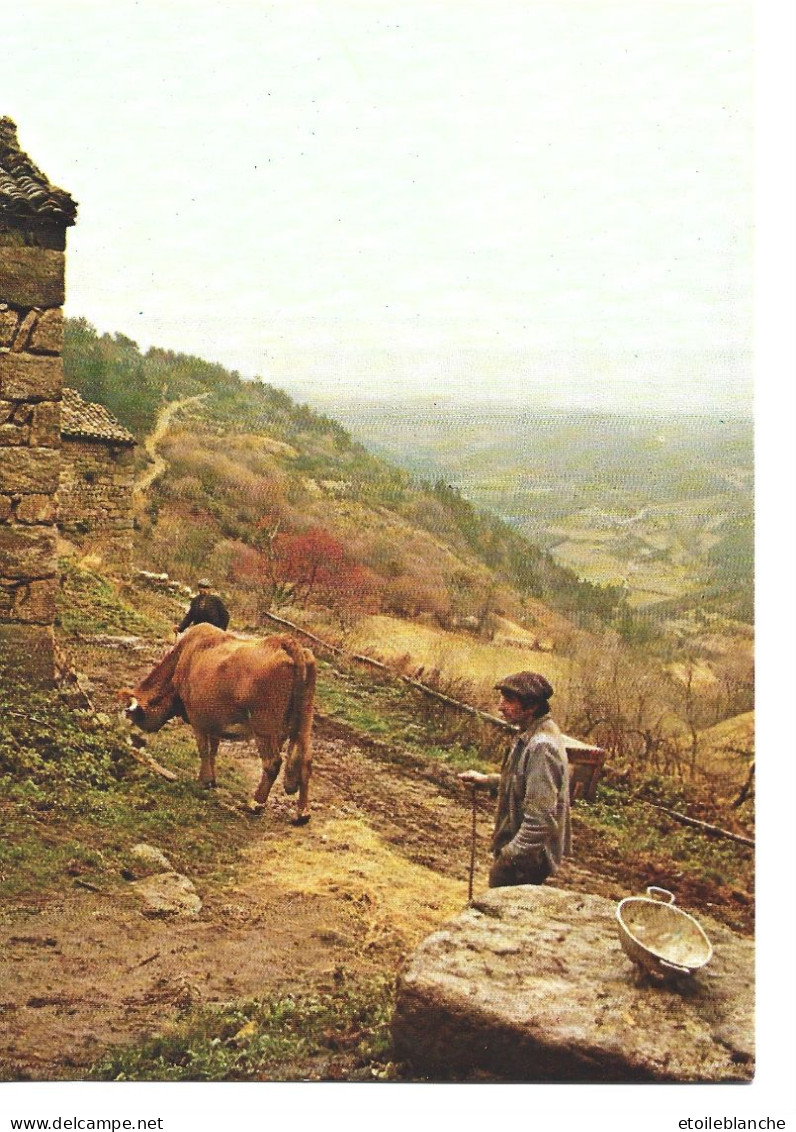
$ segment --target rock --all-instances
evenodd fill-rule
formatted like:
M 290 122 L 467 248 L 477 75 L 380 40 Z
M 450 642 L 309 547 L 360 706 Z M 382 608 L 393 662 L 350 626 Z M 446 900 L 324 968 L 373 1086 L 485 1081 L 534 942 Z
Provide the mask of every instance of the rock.
M 408 1062 L 419 1075 L 438 1080 L 488 1074 L 503 1080 L 531 1082 L 729 1082 L 750 1080 L 754 1072 L 754 943 L 699 915 L 714 948 L 713 960 L 696 974 L 663 984 L 640 971 L 621 950 L 615 922 L 616 904 L 603 898 L 544 887 L 523 886 L 489 891 L 443 928 L 427 938 L 409 959 L 399 980 L 393 1030 L 396 1057 Z
M 110 648 L 141 651 L 149 646 L 140 637 L 134 636 L 123 636 L 104 634 L 92 634 L 90 638 L 92 644 Z
M 131 887 L 144 902 L 143 915 L 152 918 L 163 918 L 173 916 L 183 916 L 192 917 L 198 915 L 203 905 L 191 881 L 182 874 L 171 871 L 161 873 L 132 883 Z
M 131 856 L 146 866 L 163 871 L 173 871 L 173 866 L 169 860 L 162 851 L 155 847 L 145 843 L 138 843 L 130 849 Z

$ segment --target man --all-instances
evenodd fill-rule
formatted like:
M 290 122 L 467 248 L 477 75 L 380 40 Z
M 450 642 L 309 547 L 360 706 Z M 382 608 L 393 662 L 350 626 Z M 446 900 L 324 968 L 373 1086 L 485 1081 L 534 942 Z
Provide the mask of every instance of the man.
M 199 592 L 191 601 L 187 613 L 180 623 L 174 627 L 177 634 L 182 633 L 191 625 L 203 623 L 209 623 L 223 630 L 227 629 L 230 617 L 229 613 L 221 598 L 210 592 L 211 588 L 210 581 L 204 578 L 198 581 L 197 586 Z
M 462 781 L 477 788 L 487 788 L 497 795 L 498 801 L 492 845 L 494 860 L 489 876 L 489 887 L 542 883 L 555 872 L 570 848 L 569 776 L 567 756 L 560 730 L 550 716 L 549 701 L 554 689 L 542 674 L 523 671 L 510 676 L 496 685 L 501 694 L 499 709 L 505 719 L 518 727 L 519 735 L 504 759 L 500 774 L 484 774 L 470 769 L 458 776 Z

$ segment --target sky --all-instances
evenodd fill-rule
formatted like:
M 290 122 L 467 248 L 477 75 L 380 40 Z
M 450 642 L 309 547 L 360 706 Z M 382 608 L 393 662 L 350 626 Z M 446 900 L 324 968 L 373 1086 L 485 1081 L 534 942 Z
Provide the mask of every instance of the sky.
M 571 406 L 749 410 L 752 386 L 753 220 L 753 9 L 751 3 L 701 0 L 346 0 L 263 2 L 27 0 L 23 17 L 3 27 L 0 111 L 16 120 L 21 144 L 54 183 L 68 190 L 79 204 L 78 224 L 69 234 L 67 315 L 85 317 L 102 332 L 122 332 L 139 343 L 195 353 L 314 401 L 401 393 L 500 400 L 516 396 Z

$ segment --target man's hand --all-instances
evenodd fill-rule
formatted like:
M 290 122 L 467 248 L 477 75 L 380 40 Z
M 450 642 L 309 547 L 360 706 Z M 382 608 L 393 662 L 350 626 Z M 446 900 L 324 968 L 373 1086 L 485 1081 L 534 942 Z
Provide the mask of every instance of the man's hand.
M 486 788 L 490 786 L 493 778 L 493 776 L 481 773 L 475 770 L 469 770 L 458 774 L 458 779 L 467 785 L 470 785 L 476 788 Z

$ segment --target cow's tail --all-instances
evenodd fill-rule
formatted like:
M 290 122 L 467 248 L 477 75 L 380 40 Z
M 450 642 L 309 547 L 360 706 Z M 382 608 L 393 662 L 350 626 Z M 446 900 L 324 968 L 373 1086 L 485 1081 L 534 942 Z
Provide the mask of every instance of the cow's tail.
M 311 769 L 311 736 L 313 723 L 317 669 L 315 657 L 310 650 L 303 647 L 293 637 L 285 636 L 282 640 L 282 646 L 292 659 L 294 667 L 293 686 L 288 718 L 288 733 L 289 745 L 285 768 L 284 789 L 287 794 L 294 794 L 299 790 L 303 778 L 306 785 Z

